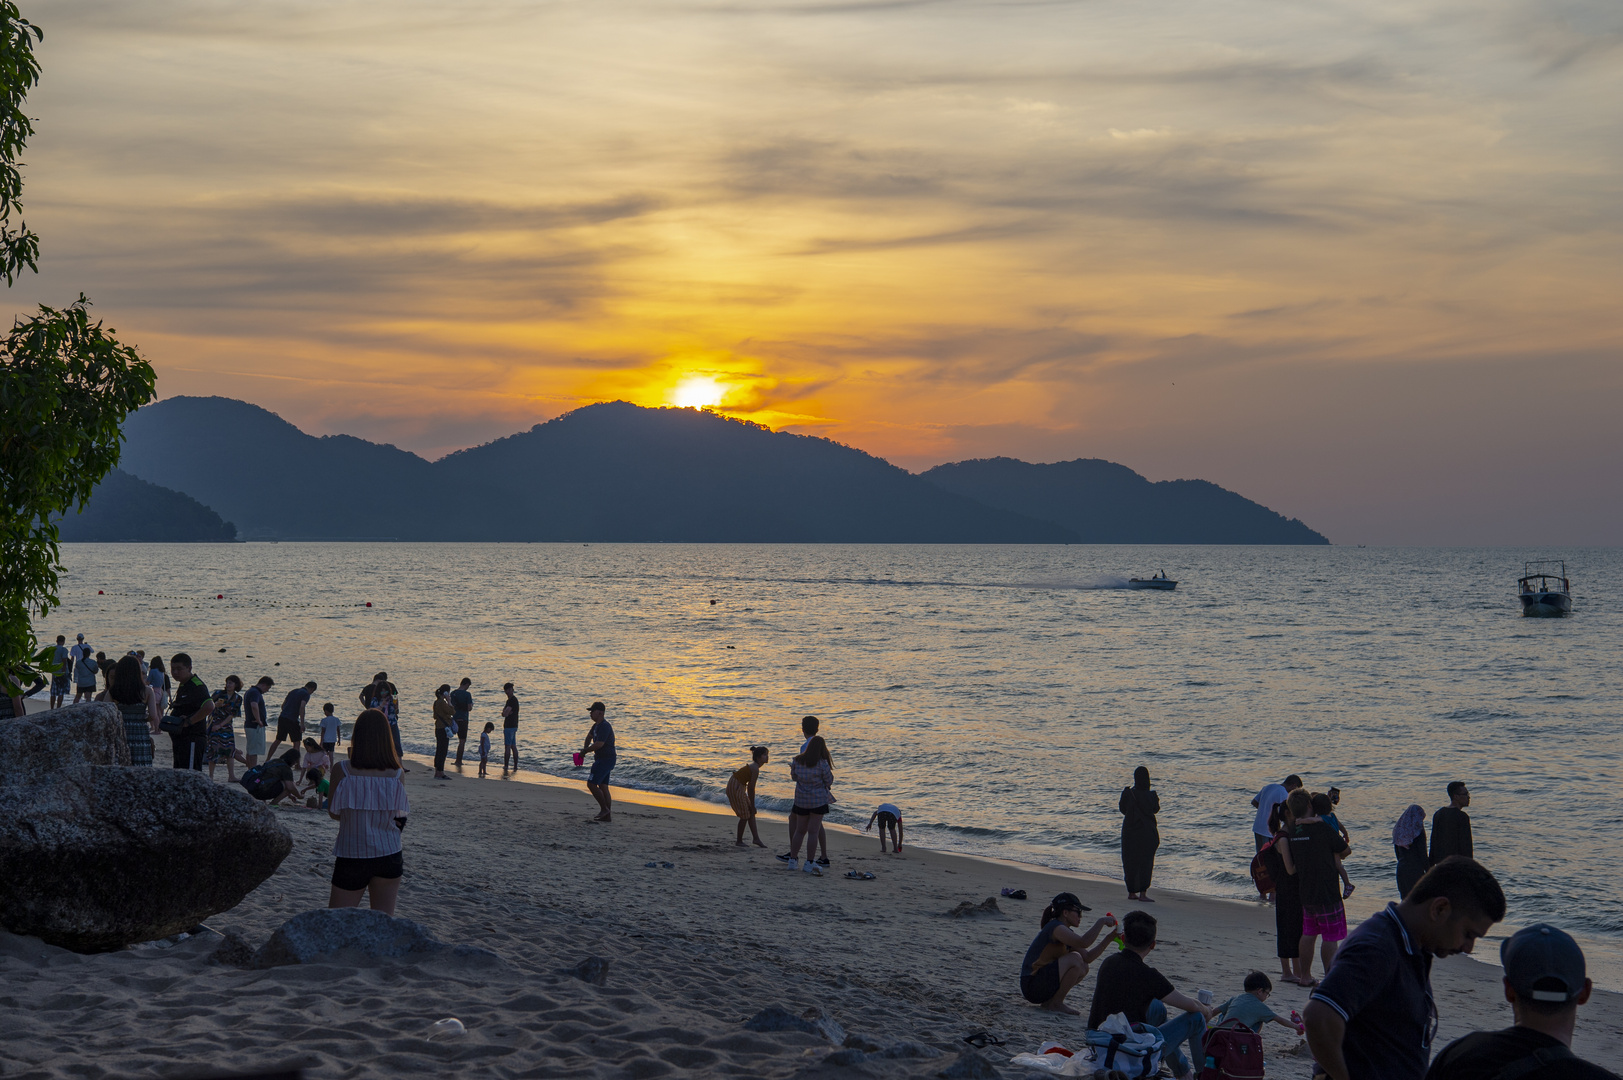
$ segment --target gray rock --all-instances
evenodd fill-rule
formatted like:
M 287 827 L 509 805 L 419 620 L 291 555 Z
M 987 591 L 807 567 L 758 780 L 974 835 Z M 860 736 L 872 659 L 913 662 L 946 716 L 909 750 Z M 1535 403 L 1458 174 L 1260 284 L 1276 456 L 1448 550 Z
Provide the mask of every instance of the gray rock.
M 601 986 L 605 984 L 610 965 L 610 960 L 597 956 L 589 956 L 570 970 L 576 978 L 593 985 Z
M 744 1022 L 745 1029 L 761 1032 L 791 1031 L 821 1035 L 836 1046 L 843 1044 L 846 1038 L 844 1030 L 833 1018 L 817 1007 L 808 1008 L 802 1015 L 797 1015 L 780 1006 L 770 1006 Z
M 879 1052 L 885 1050 L 885 1044 L 868 1036 L 858 1033 L 851 1033 L 843 1040 L 842 1047 L 867 1052 Z
M 292 848 L 292 838 L 270 810 L 240 790 L 215 784 L 199 773 L 130 766 L 120 713 L 109 704 L 88 704 L 0 722 L 0 927 L 84 954 L 177 935 L 236 904 L 273 873 Z
M 861 1050 L 853 1049 L 841 1049 L 829 1054 L 824 1060 L 822 1064 L 838 1067 L 850 1067 L 862 1064 L 870 1059 L 871 1055 Z
M 900 1041 L 884 1048 L 880 1056 L 890 1059 L 928 1059 L 942 1056 L 942 1052 L 934 1047 L 913 1041 Z
M 232 930 L 225 933 L 222 941 L 208 957 L 209 963 L 238 968 L 246 968 L 252 966 L 255 956 L 254 950 L 238 932 Z
M 263 968 L 310 963 L 344 950 L 379 959 L 452 952 L 484 953 L 484 950 L 453 950 L 415 922 L 365 908 L 341 908 L 306 911 L 282 924 L 254 956 L 253 967 Z
M 991 1080 L 999 1075 L 994 1065 L 984 1056 L 973 1050 L 966 1050 L 950 1065 L 935 1075 L 946 1080 Z

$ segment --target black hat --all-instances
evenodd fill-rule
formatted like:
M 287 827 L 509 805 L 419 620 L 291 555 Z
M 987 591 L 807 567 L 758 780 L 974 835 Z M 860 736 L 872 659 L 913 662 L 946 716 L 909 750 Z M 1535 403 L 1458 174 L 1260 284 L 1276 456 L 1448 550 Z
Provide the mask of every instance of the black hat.
M 1055 896 L 1051 902 L 1050 906 L 1057 911 L 1072 910 L 1080 912 L 1090 910 L 1075 895 L 1068 892 L 1064 892 Z
M 1507 978 L 1518 996 L 1541 1002 L 1570 1002 L 1582 993 L 1586 978 L 1585 958 L 1580 948 L 1571 936 L 1550 924 L 1534 924 L 1519 931 L 1501 944 L 1501 961 Z

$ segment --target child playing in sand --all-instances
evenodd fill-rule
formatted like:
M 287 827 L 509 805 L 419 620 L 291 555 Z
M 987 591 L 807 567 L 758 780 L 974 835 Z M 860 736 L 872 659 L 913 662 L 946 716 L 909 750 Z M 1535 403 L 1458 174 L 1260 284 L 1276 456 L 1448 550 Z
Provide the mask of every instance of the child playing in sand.
M 305 770 L 320 769 L 324 771 L 330 768 L 333 760 L 332 754 L 312 737 L 306 737 L 303 741 L 305 756 L 301 767 Z
M 1303 1030 L 1297 1023 L 1279 1016 L 1264 1004 L 1271 994 L 1272 986 L 1269 977 L 1260 971 L 1253 971 L 1243 980 L 1244 993 L 1230 999 L 1219 1006 L 1214 1017 L 1214 1023 L 1230 1019 L 1238 1019 L 1254 1032 L 1259 1032 L 1265 1023 L 1271 1021 L 1287 1027 L 1294 1033 L 1301 1034 Z
M 1338 833 L 1344 843 L 1350 844 L 1350 837 L 1346 829 L 1342 826 L 1333 810 L 1331 813 L 1321 815 L 1322 820 Z M 1343 885 L 1343 899 L 1349 898 L 1355 889 L 1345 869 L 1343 857 L 1338 856 L 1337 863 L 1338 872 Z M 1338 805 L 1341 793 L 1339 788 L 1331 786 L 1326 793 L 1332 806 Z
M 726 790 L 728 801 L 739 818 L 736 844 L 744 847 L 743 833 L 747 823 L 753 837 L 755 846 L 766 847 L 759 836 L 756 823 L 755 800 L 755 791 L 760 768 L 769 761 L 769 747 L 759 745 L 751 747 L 752 761 L 739 769 L 730 777 Z
M 478 776 L 482 778 L 486 776 L 491 747 L 491 734 L 495 729 L 494 722 L 486 722 L 479 743 L 479 763 Z
M 880 804 L 874 812 L 864 830 L 870 832 L 876 820 L 878 821 L 882 853 L 886 851 L 887 829 L 895 852 L 901 853 L 904 830 L 901 812 L 897 806 L 889 802 Z
M 300 794 L 306 796 L 306 807 L 316 808 L 318 805 L 324 808 L 327 795 L 330 789 L 329 782 L 326 774 L 327 770 L 322 767 L 311 767 L 305 771 L 304 776 L 305 783 L 300 787 Z

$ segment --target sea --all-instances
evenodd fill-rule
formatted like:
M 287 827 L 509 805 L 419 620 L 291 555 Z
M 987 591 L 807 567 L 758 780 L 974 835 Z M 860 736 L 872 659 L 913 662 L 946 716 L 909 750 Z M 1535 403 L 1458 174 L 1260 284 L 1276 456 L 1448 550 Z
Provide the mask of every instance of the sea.
M 223 545 L 64 545 L 61 607 L 36 625 L 42 640 L 83 632 L 98 650 L 189 651 L 207 684 L 272 675 L 279 694 L 309 680 L 351 720 L 363 685 L 380 669 L 398 686 L 407 750 L 429 755 L 434 687 L 472 678 L 476 728 L 499 719 L 503 682 L 516 684 L 522 769 L 572 779 L 591 700 L 606 701 L 620 749 L 615 784 L 724 804 L 724 783 L 757 742 L 772 748 L 759 788 L 763 810 L 790 806 L 789 757 L 799 749 L 801 717 L 816 714 L 834 757 L 835 822 L 861 827 L 881 800 L 903 808 L 909 843 L 1119 879 L 1119 792 L 1145 764 L 1162 799 L 1154 885 L 1254 903 L 1250 800 L 1262 786 L 1298 772 L 1311 790 L 1342 789 L 1339 817 L 1352 836 L 1353 919 L 1396 898 L 1391 826 L 1411 802 L 1435 812 L 1451 779 L 1468 783 L 1477 855 L 1500 876 L 1510 903 L 1505 929 L 1547 919 L 1583 941 L 1598 983 L 1623 989 L 1623 898 L 1610 852 L 1623 849 L 1618 723 L 1623 704 L 1623 555 L 1618 549 L 1086 546 L 259 543 Z M 1565 558 L 1575 607 L 1566 619 L 1523 619 L 1514 591 L 1524 558 Z M 1162 571 L 1180 583 L 1171 593 L 1129 590 L 1126 579 Z

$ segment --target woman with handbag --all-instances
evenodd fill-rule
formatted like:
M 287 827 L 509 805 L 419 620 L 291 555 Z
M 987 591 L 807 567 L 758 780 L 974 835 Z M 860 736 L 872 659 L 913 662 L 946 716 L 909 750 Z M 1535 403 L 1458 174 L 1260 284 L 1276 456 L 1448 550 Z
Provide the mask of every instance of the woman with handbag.
M 1159 836 L 1156 818 L 1159 808 L 1158 794 L 1151 789 L 1149 771 L 1140 765 L 1134 772 L 1134 785 L 1123 789 L 1119 802 L 1119 810 L 1124 816 L 1121 834 L 1121 856 L 1129 900 L 1153 902 L 1147 895 L 1153 872 L 1154 858 L 1159 845 Z

